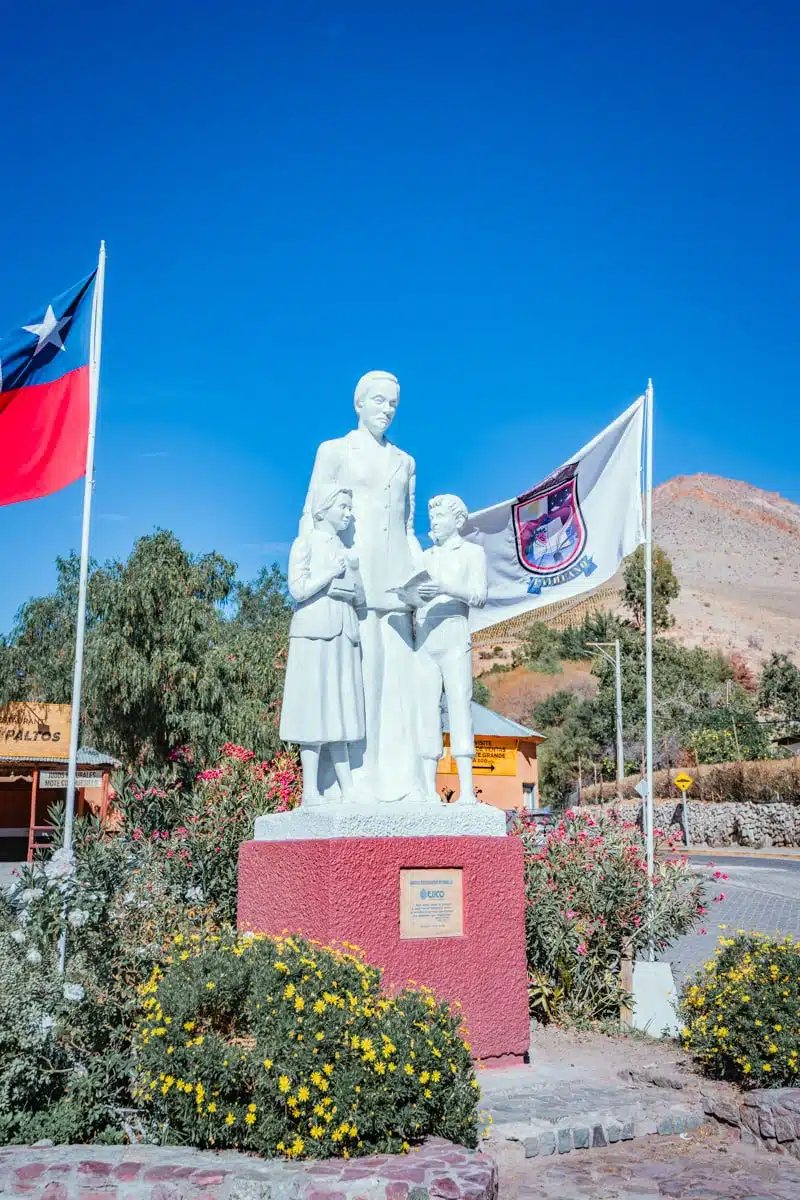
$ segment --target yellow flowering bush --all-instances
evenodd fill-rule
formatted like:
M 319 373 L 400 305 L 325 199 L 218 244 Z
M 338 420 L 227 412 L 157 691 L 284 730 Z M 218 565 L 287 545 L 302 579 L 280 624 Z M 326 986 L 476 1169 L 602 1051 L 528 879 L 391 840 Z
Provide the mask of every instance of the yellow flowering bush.
M 800 1082 L 800 942 L 790 936 L 780 939 L 740 932 L 736 937 L 722 937 L 713 960 L 684 986 L 680 1003 L 685 1024 L 682 1031 L 683 1047 L 692 1052 L 707 1075 L 738 1083 L 744 1087 L 797 1087 Z
M 367 965 L 355 947 L 328 948 L 293 937 L 276 938 L 231 932 L 187 939 L 178 934 L 140 993 L 142 1010 L 135 1041 L 137 1072 L 134 1096 L 163 1137 L 197 1146 L 251 1150 L 268 1157 L 320 1158 L 403 1151 L 426 1136 L 438 1135 L 471 1147 L 477 1145 L 477 1085 L 468 1045 L 462 1039 L 458 1017 L 426 988 L 408 989 L 392 997 L 382 991 L 380 970 Z

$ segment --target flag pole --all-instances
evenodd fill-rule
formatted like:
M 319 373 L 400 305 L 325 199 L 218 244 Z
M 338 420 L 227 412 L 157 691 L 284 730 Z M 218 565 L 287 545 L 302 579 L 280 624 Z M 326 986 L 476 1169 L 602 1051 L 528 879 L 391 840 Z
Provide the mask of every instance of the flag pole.
M 84 493 L 76 638 L 71 707 L 71 718 L 64 830 L 64 848 L 71 852 L 72 845 L 79 736 L 87 597 L 91 512 L 94 483 L 94 459 L 101 351 L 105 263 L 106 257 L 105 242 L 101 241 L 93 296 L 90 339 L 89 378 L 89 418 Z M 59 944 L 59 973 L 64 972 L 66 949 L 66 929 L 61 932 Z
M 646 854 L 648 877 L 650 884 L 650 916 L 652 922 L 652 884 L 654 872 L 654 810 L 653 787 L 653 623 L 652 600 L 652 555 L 653 547 L 652 524 L 653 458 L 653 403 L 654 397 L 652 380 L 648 379 L 646 396 L 645 502 L 645 633 L 646 655 L 646 776 L 647 792 L 645 800 L 645 812 Z M 651 936 L 649 947 L 649 960 L 654 961 L 654 950 Z

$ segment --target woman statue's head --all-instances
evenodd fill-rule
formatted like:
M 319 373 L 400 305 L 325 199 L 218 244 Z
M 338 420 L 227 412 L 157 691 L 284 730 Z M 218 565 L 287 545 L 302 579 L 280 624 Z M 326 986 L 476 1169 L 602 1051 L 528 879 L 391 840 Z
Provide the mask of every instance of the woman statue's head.
M 334 531 L 338 533 L 347 529 L 352 519 L 352 489 L 341 487 L 327 488 L 327 490 L 314 497 L 314 502 L 312 506 L 312 514 L 316 525 L 327 525 Z

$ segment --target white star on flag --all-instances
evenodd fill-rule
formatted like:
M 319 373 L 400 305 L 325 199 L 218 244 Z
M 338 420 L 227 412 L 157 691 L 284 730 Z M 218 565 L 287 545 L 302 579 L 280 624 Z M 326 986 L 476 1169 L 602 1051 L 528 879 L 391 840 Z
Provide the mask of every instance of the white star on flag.
M 50 344 L 63 351 L 66 349 L 60 337 L 60 330 L 69 323 L 71 317 L 67 316 L 60 319 L 56 319 L 52 305 L 48 304 L 42 323 L 23 327 L 24 330 L 37 336 L 39 340 L 33 352 L 34 357 Z

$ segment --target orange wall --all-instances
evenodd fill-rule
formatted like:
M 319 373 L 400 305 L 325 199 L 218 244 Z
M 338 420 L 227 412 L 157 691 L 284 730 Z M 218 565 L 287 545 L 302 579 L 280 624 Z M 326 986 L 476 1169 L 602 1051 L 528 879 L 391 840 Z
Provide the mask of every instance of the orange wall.
M 517 770 L 516 776 L 493 776 L 481 773 L 474 776 L 474 785 L 481 801 L 505 810 L 524 808 L 523 783 L 536 784 L 536 802 L 538 808 L 538 764 L 536 754 L 538 740 L 509 738 L 496 740 L 510 743 L 519 742 L 516 756 Z M 437 790 L 441 796 L 444 788 L 455 790 L 451 802 L 457 800 L 460 789 L 457 775 L 438 771 L 436 782 Z M 449 736 L 445 735 L 445 746 L 449 745 Z

